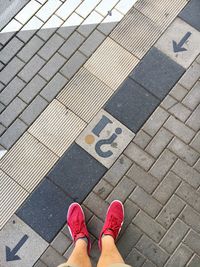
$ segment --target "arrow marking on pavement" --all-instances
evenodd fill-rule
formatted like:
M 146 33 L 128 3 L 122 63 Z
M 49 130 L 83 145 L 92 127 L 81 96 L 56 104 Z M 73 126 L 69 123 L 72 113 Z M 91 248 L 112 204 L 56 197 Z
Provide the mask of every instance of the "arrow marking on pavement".
M 175 53 L 180 52 L 187 51 L 187 49 L 183 47 L 183 46 L 188 39 L 191 35 L 192 34 L 191 32 L 187 32 L 183 38 L 181 39 L 179 43 L 178 43 L 173 40 L 173 49 Z
M 29 237 L 26 235 L 24 235 L 20 241 L 18 243 L 13 249 L 12 251 L 7 245 L 6 248 L 6 261 L 12 261 L 21 260 L 21 258 L 17 255 L 16 254 L 24 244 L 27 240 Z

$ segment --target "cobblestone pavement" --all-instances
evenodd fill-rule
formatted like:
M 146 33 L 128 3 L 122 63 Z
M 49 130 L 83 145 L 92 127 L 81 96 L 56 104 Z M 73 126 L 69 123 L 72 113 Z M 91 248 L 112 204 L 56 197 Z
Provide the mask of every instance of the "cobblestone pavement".
M 134 267 L 200 267 L 200 261 L 200 111 L 200 23 L 199 18 L 200 4 L 199 0 L 159 1 L 115 1 L 77 1 L 40 0 L 30 1 L 11 10 L 11 15 L 16 17 L 1 31 L 0 39 L 2 46 L 0 53 L 1 62 L 0 85 L 1 123 L 2 135 L 0 139 L 1 146 L 0 229 L 0 267 L 55 267 L 66 260 L 74 247 L 64 220 L 70 202 L 77 201 L 83 206 L 92 240 L 92 262 L 94 267 L 99 257 L 97 241 L 109 203 L 119 198 L 125 205 L 125 221 L 117 245 L 126 262 Z M 72 17 L 73 24 L 67 20 Z M 6 28 L 15 30 L 6 32 Z M 74 26 L 74 18 L 78 22 Z M 16 32 L 24 27 L 24 31 Z M 90 16 L 94 17 L 85 22 Z

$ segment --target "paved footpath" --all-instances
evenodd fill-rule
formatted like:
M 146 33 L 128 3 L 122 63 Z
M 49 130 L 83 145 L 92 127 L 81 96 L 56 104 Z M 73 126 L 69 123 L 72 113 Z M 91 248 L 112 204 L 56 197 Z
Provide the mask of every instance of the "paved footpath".
M 0 43 L 0 133 L 0 267 L 55 267 L 66 260 L 72 251 L 73 246 L 65 221 L 68 206 L 74 201 L 81 203 L 84 209 L 93 244 L 92 261 L 94 267 L 99 257 L 97 241 L 104 220 L 107 207 L 112 200 L 119 199 L 125 204 L 125 222 L 117 244 L 126 262 L 134 267 L 200 267 L 200 96 L 200 4 L 199 0 L 160 1 L 126 0 L 66 0 L 43 0 L 17 1 L 2 4 Z

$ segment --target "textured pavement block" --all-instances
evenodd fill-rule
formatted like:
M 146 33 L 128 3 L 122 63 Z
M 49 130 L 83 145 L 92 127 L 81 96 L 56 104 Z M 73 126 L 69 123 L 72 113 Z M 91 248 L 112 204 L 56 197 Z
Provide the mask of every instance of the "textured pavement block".
M 71 240 L 66 237 L 67 236 L 63 234 L 65 233 L 59 232 L 57 236 L 54 239 L 51 244 L 51 245 L 56 251 L 62 255 L 64 254 L 64 253 L 71 244 Z
M 136 267 L 140 267 L 144 265 L 143 264 L 145 261 L 145 259 L 141 253 L 140 253 L 134 248 L 128 255 L 125 260 L 126 264 L 135 264 L 132 266 Z
M 200 153 L 200 132 L 198 132 L 195 137 L 190 144 L 190 146 L 194 148 L 195 149 Z M 198 123 L 198 120 L 197 121 Z
M 16 97 L 7 107 L 1 114 L 0 117 L 0 121 L 4 126 L 8 127 L 18 116 L 21 112 L 25 109 L 26 105 L 20 98 Z
M 155 222 L 152 218 L 142 211 L 140 211 L 136 216 L 133 221 L 134 224 L 136 225 L 145 233 L 152 239 L 156 242 L 159 242 L 164 235 L 166 231 L 159 223 Z
M 149 172 L 159 180 L 162 180 L 163 178 L 170 169 L 174 163 L 177 159 L 177 156 L 168 150 L 166 148 L 163 153 L 162 153 L 158 159 L 152 167 Z
M 25 222 L 34 230 L 48 242 L 52 241 L 58 232 L 63 226 L 66 220 L 67 210 L 69 206 L 73 201 L 60 190 L 61 189 L 47 179 L 44 179 L 33 192 L 20 208 L 17 212 L 17 215 Z
M 127 226 L 131 223 L 133 219 L 139 211 L 140 210 L 131 200 L 127 199 L 124 204 L 124 211 L 126 215 L 125 216 L 125 217 L 122 229 L 121 228 L 120 236 L 123 235 L 123 234 L 126 230 Z
M 160 244 L 160 246 L 166 250 L 169 254 L 172 254 L 173 252 L 182 240 L 188 231 L 189 230 L 189 226 L 188 226 L 178 218 L 172 225 L 171 227 L 162 240 Z
M 37 17 L 41 19 L 41 20 L 45 22 L 58 8 L 60 5 L 61 7 L 62 2 L 58 0 L 54 0 L 56 1 L 47 1 L 42 7 L 36 14 Z
M 28 62 L 31 58 L 40 48 L 44 43 L 42 40 L 35 35 L 31 40 L 27 43 L 26 44 L 23 48 L 17 55 L 19 58 L 26 62 Z
M 125 155 L 142 167 L 146 170 L 148 170 L 154 162 L 154 161 L 153 157 L 148 154 L 140 148 L 135 144 L 131 142 L 124 152 Z
M 66 193 L 70 195 L 70 197 L 77 201 L 82 201 L 95 185 L 103 176 L 106 170 L 106 168 L 98 162 L 79 146 L 74 143 L 65 153 L 55 166 L 51 172 L 47 175 L 52 181 L 63 189 Z M 81 191 L 79 190 L 81 187 Z
M 177 216 L 178 216 L 183 209 L 185 205 L 185 203 L 178 197 L 174 195 L 172 197 L 167 203 L 162 210 L 158 216 L 156 220 L 162 225 L 166 228 L 168 229 L 175 220 Z
M 21 92 L 20 91 L 19 97 L 28 104 L 32 101 L 35 96 L 39 93 L 41 89 L 45 86 L 46 82 L 43 78 L 38 75 L 36 75 L 25 87 Z
M 178 83 L 177 83 L 170 92 L 170 95 L 179 101 L 183 101 L 182 100 L 186 95 L 188 92 L 183 86 Z
M 18 39 L 15 37 L 1 50 L 0 59 L 0 61 L 6 64 L 7 64 L 10 59 L 18 52 L 23 45 L 23 42 L 22 42 Z
M 33 267 L 47 267 L 47 265 L 42 262 L 43 261 L 38 260 Z
M 162 206 L 159 202 L 150 195 L 143 190 L 142 188 L 138 187 L 137 187 L 130 196 L 130 199 L 135 203 L 147 213 L 154 218 L 156 217 L 160 210 L 161 210 Z
M 146 260 L 142 267 L 156 267 L 156 265 L 151 262 L 152 261 Z
M 49 60 L 51 56 L 55 53 L 64 42 L 65 40 L 56 33 L 45 43 L 45 45 L 39 50 L 38 55 L 40 55 L 43 59 L 48 60 Z
M 12 19 L 1 32 L 0 35 L 0 43 L 3 45 L 22 27 L 22 24 L 17 21 L 14 19 Z
M 157 200 L 163 204 L 165 204 L 173 194 L 174 193 L 176 189 L 179 185 L 181 181 L 181 179 L 176 175 L 172 172 L 169 172 L 156 189 L 153 194 L 153 197 L 157 199 Z
M 20 120 L 21 119 L 28 125 L 30 125 L 40 114 L 45 108 L 48 104 L 48 102 L 38 95 L 30 104 L 23 112 L 20 116 Z
M 152 95 L 147 92 L 144 88 L 132 80 L 128 78 L 122 85 L 118 91 L 112 96 L 106 104 L 105 109 L 108 112 L 116 118 L 135 133 L 139 130 L 146 120 L 151 114 L 158 105 L 160 101 Z
M 172 140 L 172 141 L 168 146 L 168 148 L 180 158 L 187 162 L 191 167 L 198 159 L 200 155 L 199 153 L 194 150 L 189 146 L 187 145 L 179 139 L 177 138 L 176 138 Z
M 168 94 L 161 103 L 161 104 L 160 106 L 166 110 L 169 111 L 167 110 L 173 107 L 173 106 L 177 104 L 177 100 L 172 97 Z
M 22 70 L 18 75 L 21 79 L 22 78 L 25 82 L 29 82 L 33 77 L 42 67 L 45 63 L 46 62 L 37 55 L 35 55 L 25 66 Z
M 184 243 L 188 246 L 195 252 L 199 255 L 200 255 L 200 249 L 199 245 L 200 243 L 200 235 L 199 235 L 195 232 L 194 231 L 190 231 L 189 233 L 184 240 Z
M 179 217 L 182 221 L 183 221 L 194 230 L 199 233 L 200 233 L 200 227 L 199 220 L 200 222 L 200 217 L 199 213 L 198 213 L 189 206 L 186 206 L 184 210 L 181 213 Z
M 7 129 L 4 133 L 0 138 L 0 142 L 5 148 L 10 149 L 10 148 L 18 139 L 25 131 L 27 129 L 27 125 L 19 119 L 17 118 Z
M 198 267 L 200 264 L 200 257 L 199 257 L 196 255 L 194 255 L 191 260 L 187 266 L 188 267 Z
M 199 18 L 200 8 L 200 4 L 198 0 L 191 0 L 179 14 L 179 17 L 186 21 L 188 23 L 195 28 L 200 31 L 200 23 Z
M 32 17 L 41 6 L 37 1 L 34 0 L 28 3 L 27 4 L 16 16 L 15 18 L 21 23 L 24 24 Z
M 185 265 L 191 257 L 193 254 L 193 252 L 184 245 L 182 243 L 177 250 L 175 252 L 170 258 L 166 264 L 165 266 L 167 267 L 178 266 L 178 265 L 181 266 L 185 266 Z
M 198 80 L 197 82 L 194 86 L 186 96 L 183 100 L 182 103 L 188 107 L 193 110 L 193 108 L 194 110 L 199 103 L 200 103 L 200 83 Z M 200 77 L 200 72 L 199 75 Z
M 159 181 L 141 168 L 135 164 L 133 164 L 133 165 L 129 170 L 126 175 L 130 178 L 138 185 L 141 187 L 147 192 L 151 194 L 157 186 L 159 182 L 157 182 Z
M 18 72 L 19 71 L 21 70 L 24 65 L 24 64 L 21 60 L 16 57 L 14 57 L 6 66 L 0 73 L 0 81 L 1 81 L 5 84 L 7 84 Z
M 188 164 L 181 160 L 178 160 L 172 168 L 173 173 L 174 172 L 180 177 L 195 188 L 196 190 L 199 187 L 200 183 L 200 173 L 199 173 L 194 169 L 188 165 Z
M 97 184 L 93 190 L 93 192 L 97 194 L 97 195 L 103 199 L 106 199 L 113 189 L 113 185 L 112 187 L 106 180 L 102 179 L 101 179 L 99 183 Z
M 136 246 L 137 249 L 149 259 L 157 265 L 157 266 L 162 267 L 166 261 L 168 257 L 168 254 L 161 249 L 150 239 L 144 235 L 139 241 Z
M 197 106 L 197 107 L 188 119 L 186 123 L 189 127 L 191 127 L 194 131 L 198 131 L 200 128 L 200 123 L 199 119 L 200 115 L 200 105 Z
M 44 98 L 49 102 L 52 101 L 61 90 L 68 81 L 66 78 L 59 73 L 57 73 L 44 88 L 40 93 L 40 95 Z
M 198 79 L 200 75 L 200 66 L 197 62 L 193 62 L 193 63 L 190 67 L 182 77 L 179 82 L 182 86 L 183 86 L 188 90 L 190 90 L 194 85 Z M 191 105 L 198 100 L 194 98 L 193 101 L 195 102 L 191 102 Z M 191 93 L 193 93 L 192 91 Z M 189 105 L 188 107 L 190 107 Z
M 92 235 L 98 239 L 99 238 L 99 234 L 101 231 L 103 227 L 103 221 L 99 219 L 95 216 L 93 216 L 89 222 L 87 224 L 88 230 Z
M 161 100 L 165 97 L 178 80 L 182 75 L 184 73 L 185 69 L 170 59 L 166 56 L 160 51 L 154 47 L 153 47 L 145 56 L 138 65 L 133 71 L 130 75 L 130 77 L 143 86 L 150 92 Z
M 69 59 L 76 50 L 78 49 L 85 39 L 84 37 L 77 32 L 75 31 L 67 40 L 62 46 L 59 50 L 58 52 L 66 58 Z
M 139 130 L 135 137 L 134 136 L 133 142 L 139 146 L 139 147 L 143 149 L 147 146 L 151 139 L 151 138 L 147 133 L 142 130 Z
M 50 245 L 41 257 L 42 262 L 43 262 L 48 266 L 57 266 L 61 264 L 66 262 L 66 259 L 62 256 L 54 249 L 53 249 Z
M 168 111 L 169 112 L 175 116 L 175 117 L 183 122 L 185 122 L 187 118 L 188 118 L 191 113 L 191 110 L 190 110 L 182 104 L 180 103 L 176 103 L 176 104 L 169 108 Z

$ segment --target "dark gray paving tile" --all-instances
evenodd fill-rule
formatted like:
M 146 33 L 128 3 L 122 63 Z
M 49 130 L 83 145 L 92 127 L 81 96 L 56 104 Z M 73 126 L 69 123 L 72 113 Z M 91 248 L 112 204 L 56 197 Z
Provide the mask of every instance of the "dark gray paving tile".
M 198 0 L 191 0 L 181 12 L 180 11 L 179 17 L 186 21 L 188 23 L 195 28 L 200 31 L 200 1 Z
M 66 196 L 64 192 L 60 190 L 57 186 L 47 179 L 44 179 L 33 192 L 17 212 L 17 215 L 34 230 L 42 237 L 48 242 L 51 242 L 55 237 L 64 225 L 66 220 L 66 216 L 69 205 L 73 202 L 70 198 Z
M 130 77 L 136 81 L 140 84 L 146 89 L 157 97 L 162 100 L 168 93 L 183 74 L 185 69 L 176 63 L 164 54 L 159 50 L 157 48 L 153 47 L 145 56 L 140 62 L 130 75 Z
M 59 186 L 72 198 L 76 201 L 82 201 L 93 188 L 102 177 L 107 169 L 78 145 L 74 143 L 65 153 L 55 166 L 51 172 L 47 175 L 53 182 Z
M 112 96 L 105 106 L 105 110 L 134 132 L 135 133 L 138 131 L 154 110 L 159 104 L 161 101 L 151 94 L 136 82 L 129 78 L 122 84 L 122 85 L 118 91 Z

